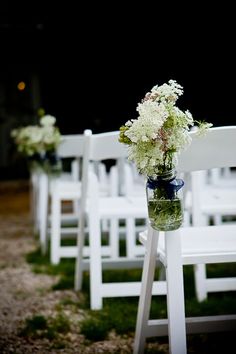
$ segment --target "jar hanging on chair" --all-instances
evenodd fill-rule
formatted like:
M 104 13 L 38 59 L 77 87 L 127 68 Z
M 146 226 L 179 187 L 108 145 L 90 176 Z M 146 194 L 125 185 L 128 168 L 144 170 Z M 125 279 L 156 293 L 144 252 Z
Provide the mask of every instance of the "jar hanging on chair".
M 181 179 L 176 178 L 176 171 L 174 169 L 165 171 L 161 174 L 157 174 L 155 178 L 149 177 L 147 178 L 146 189 L 149 219 L 152 227 L 157 230 L 162 231 L 169 231 L 178 229 L 182 225 L 183 221 L 183 197 L 181 188 L 182 188 L 185 182 Z

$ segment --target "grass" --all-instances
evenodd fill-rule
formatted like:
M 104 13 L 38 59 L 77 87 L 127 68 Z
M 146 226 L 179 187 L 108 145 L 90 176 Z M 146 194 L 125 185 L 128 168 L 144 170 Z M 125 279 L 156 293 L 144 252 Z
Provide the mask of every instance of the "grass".
M 34 272 L 39 274 L 58 275 L 60 276 L 60 280 L 53 288 L 54 290 L 65 289 L 70 289 L 73 287 L 74 275 L 75 259 L 64 259 L 57 265 L 52 265 L 50 262 L 48 253 L 46 256 L 42 256 L 40 249 L 38 249 L 26 255 L 26 259 L 28 263 L 32 264 L 32 268 Z
M 41 338 L 46 338 L 50 340 L 54 340 L 54 344 L 56 343 L 56 347 L 63 345 L 63 344 L 59 335 L 68 333 L 70 330 L 70 323 L 67 317 L 59 312 L 55 318 L 51 317 L 46 318 L 41 315 L 36 315 L 32 317 L 25 320 L 25 324 L 20 333 L 21 336 L 34 339 Z
M 86 309 L 87 317 L 80 323 L 80 331 L 89 341 L 97 341 L 106 339 L 108 335 L 112 330 L 121 335 L 134 335 L 138 303 L 138 297 L 116 298 L 108 298 L 103 301 L 104 305 L 102 310 L 96 311 L 89 310 L 89 273 L 85 271 L 84 275 L 82 292 L 84 301 L 72 304 L 74 307 Z M 184 279 L 186 299 L 186 316 L 192 316 L 234 313 L 236 312 L 236 292 L 213 293 L 208 295 L 208 300 L 199 303 L 195 296 L 193 266 L 184 266 Z M 43 257 L 38 250 L 27 255 L 27 261 L 32 264 L 34 271 L 38 273 L 46 273 L 52 275 L 59 275 L 59 281 L 52 289 L 73 289 L 74 277 L 74 259 L 70 259 L 62 260 L 59 265 L 51 265 L 48 256 Z M 133 270 L 115 270 L 103 272 L 103 278 L 105 282 L 136 281 L 141 279 L 141 269 L 135 269 Z M 209 345 L 209 353 L 213 353 L 214 345 L 211 343 L 218 340 L 222 342 L 224 334 L 217 334 L 198 335 L 188 336 L 189 348 L 197 347 L 196 337 L 200 343 L 207 348 L 207 342 Z M 150 314 L 150 318 L 164 318 L 167 316 L 166 311 L 166 296 L 153 296 Z M 221 265 L 212 265 L 207 268 L 208 275 L 211 277 L 216 276 L 236 276 L 236 264 Z M 190 349 L 190 353 L 195 352 Z

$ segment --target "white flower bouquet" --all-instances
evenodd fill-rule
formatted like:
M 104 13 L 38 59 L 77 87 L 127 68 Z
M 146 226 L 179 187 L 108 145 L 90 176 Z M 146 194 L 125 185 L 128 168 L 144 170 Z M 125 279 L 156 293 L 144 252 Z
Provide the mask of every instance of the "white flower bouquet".
M 183 185 L 183 181 L 175 178 L 175 169 L 179 152 L 191 143 L 191 139 L 188 133 L 190 128 L 195 125 L 198 127 L 198 133 L 200 134 L 207 130 L 212 124 L 202 122 L 194 121 L 190 112 L 181 110 L 176 106 L 176 102 L 179 96 L 183 95 L 183 87 L 173 80 L 171 80 L 166 84 L 154 86 L 151 91 L 147 93 L 142 101 L 138 104 L 137 109 L 139 115 L 137 119 L 130 120 L 124 125 L 120 127 L 120 134 L 119 141 L 129 146 L 128 158 L 135 163 L 139 172 L 147 176 L 148 179 L 147 186 L 149 217 L 154 228 L 161 230 L 170 230 L 178 228 L 182 222 L 182 213 L 178 191 Z
M 57 148 L 61 142 L 62 138 L 58 127 L 55 126 L 56 118 L 50 115 L 46 115 L 40 118 L 39 125 L 32 125 L 12 130 L 11 135 L 14 141 L 17 146 L 18 151 L 29 159 L 32 168 L 41 168 L 47 172 L 51 172 L 53 168 L 55 170 L 60 169 L 59 166 L 61 164 L 57 157 L 56 152 Z
M 139 115 L 137 119 L 130 120 L 124 125 L 120 127 L 120 142 L 129 145 L 129 159 L 135 162 L 140 173 L 154 177 L 158 174 L 171 169 L 177 164 L 177 155 L 181 150 L 189 145 L 191 141 L 190 137 L 188 133 L 190 127 L 197 125 L 199 129 L 199 134 L 212 125 L 208 123 L 202 122 L 194 121 L 192 115 L 188 110 L 184 112 L 179 109 L 176 105 L 177 98 L 183 94 L 183 88 L 175 80 L 170 80 L 168 83 L 161 86 L 154 86 L 151 91 L 147 93 L 141 103 L 138 104 L 137 109 Z

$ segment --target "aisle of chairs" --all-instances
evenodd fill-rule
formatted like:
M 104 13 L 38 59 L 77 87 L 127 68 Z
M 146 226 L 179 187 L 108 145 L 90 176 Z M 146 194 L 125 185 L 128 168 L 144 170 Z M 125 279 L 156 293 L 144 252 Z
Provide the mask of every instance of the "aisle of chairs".
M 102 309 L 103 299 L 109 297 L 140 296 L 142 286 L 142 296 L 140 300 L 136 334 L 135 353 L 141 353 L 144 348 L 145 338 L 149 336 L 148 317 L 150 298 L 144 304 L 144 300 L 151 295 L 168 295 L 169 327 L 171 353 L 183 354 L 186 349 L 184 325 L 176 330 L 177 321 L 171 322 L 174 315 L 182 324 L 184 320 L 183 294 L 179 295 L 179 311 L 175 312 L 172 306 L 177 306 L 170 295 L 176 285 L 167 289 L 167 283 L 174 275 L 166 273 L 167 282 L 165 276 L 154 282 L 151 273 L 156 265 L 156 260 L 163 262 L 165 267 L 168 261 L 166 253 L 165 237 L 170 239 L 172 235 L 160 233 L 160 253 L 152 249 L 157 247 L 157 234 L 152 230 L 145 232 L 148 226 L 148 214 L 145 190 L 145 180 L 138 173 L 133 164 L 127 160 L 127 148 L 118 141 L 119 132 L 93 134 L 89 129 L 79 135 L 65 136 L 57 154 L 62 158 L 70 158 L 72 162 L 71 172 L 52 178 L 43 173 L 31 175 L 32 197 L 32 212 L 34 216 L 35 229 L 39 231 L 42 253 L 48 252 L 47 246 L 50 242 L 50 259 L 52 264 L 58 264 L 62 258 L 75 258 L 75 289 L 80 291 L 84 270 L 89 270 L 90 278 L 90 309 Z M 185 223 L 181 229 L 185 235 L 198 227 L 207 232 L 206 239 L 211 236 L 209 225 L 216 225 L 225 233 L 229 230 L 229 235 L 219 244 L 227 249 L 229 241 L 232 247 L 232 255 L 229 261 L 236 261 L 235 255 L 236 235 L 235 237 L 236 193 L 235 160 L 217 155 L 210 156 L 211 148 L 205 158 L 203 153 L 200 161 L 194 156 L 194 162 L 191 154 L 195 153 L 192 147 L 183 157 L 185 163 L 180 164 L 180 171 L 185 173 L 186 184 L 185 191 Z M 196 296 L 199 301 L 205 300 L 209 292 L 236 290 L 236 282 L 234 278 L 219 281 L 207 279 L 205 262 L 209 259 L 202 257 L 194 267 Z M 150 266 L 144 265 L 143 280 L 135 282 L 104 283 L 102 269 L 143 268 L 144 258 L 146 263 L 152 260 L 152 271 L 148 270 Z M 222 139 L 229 140 L 228 135 L 235 137 L 235 127 L 227 128 L 211 128 L 210 141 L 206 139 L 205 148 L 214 143 L 214 134 L 222 134 Z M 75 246 L 64 246 L 62 241 L 67 233 L 74 235 Z M 119 243 L 122 238 L 125 242 L 125 256 L 120 254 Z M 192 172 L 198 169 L 206 169 L 206 165 L 202 166 L 200 162 L 207 161 L 210 169 L 206 172 Z M 171 266 L 179 268 L 179 285 L 181 290 L 181 265 L 176 258 L 176 264 Z M 210 251 L 202 236 L 200 238 L 204 250 Z M 108 237 L 108 241 L 105 246 L 101 241 L 105 232 Z M 71 214 L 63 207 L 72 205 Z M 154 329 L 150 330 L 151 336 L 159 333 Z M 217 263 L 219 252 L 216 243 L 217 253 L 214 258 Z M 181 248 L 177 240 L 175 245 L 170 246 Z M 189 248 L 196 246 L 193 240 L 193 245 L 188 243 Z

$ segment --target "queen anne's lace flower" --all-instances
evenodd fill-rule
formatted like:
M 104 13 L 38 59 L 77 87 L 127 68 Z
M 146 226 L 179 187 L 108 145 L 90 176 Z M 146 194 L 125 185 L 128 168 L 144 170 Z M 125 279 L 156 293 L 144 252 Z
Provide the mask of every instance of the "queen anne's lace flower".
M 183 149 L 189 145 L 191 141 L 190 137 L 188 133 L 190 127 L 194 125 L 195 122 L 189 110 L 184 112 L 175 106 L 177 100 L 183 93 L 183 87 L 173 80 L 169 80 L 168 84 L 158 85 L 154 86 L 151 91 L 147 93 L 141 103 L 137 105 L 138 118 L 130 120 L 120 128 L 120 142 L 127 144 L 129 147 L 129 159 L 135 162 L 139 171 L 144 174 L 155 177 L 156 174 L 161 173 L 167 169 L 173 168 L 177 163 L 177 154 Z M 199 131 L 202 132 L 210 127 L 213 124 L 196 122 L 200 127 Z

